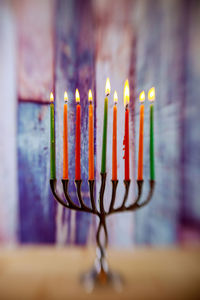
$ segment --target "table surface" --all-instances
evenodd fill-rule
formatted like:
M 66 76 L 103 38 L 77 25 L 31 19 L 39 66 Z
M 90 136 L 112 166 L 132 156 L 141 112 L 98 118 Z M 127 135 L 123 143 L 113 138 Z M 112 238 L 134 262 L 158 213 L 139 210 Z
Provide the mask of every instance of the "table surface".
M 125 282 L 121 292 L 116 291 L 111 287 L 106 287 L 96 288 L 92 293 L 88 293 L 80 283 L 80 274 L 87 270 L 92 266 L 95 255 L 95 249 L 91 248 L 71 248 L 67 247 L 63 248 L 53 247 L 22 247 L 13 249 L 0 249 L 0 299 L 4 300 L 11 299 L 27 300 L 32 299 L 57 299 L 129 299 L 134 299 L 138 300 L 143 299 L 153 300 L 160 299 L 197 299 L 200 294 L 200 247 L 190 247 L 179 249 L 174 248 L 170 249 L 161 248 L 157 249 L 149 248 L 129 250 L 109 250 L 108 253 L 109 264 L 111 268 L 119 272 L 124 278 Z

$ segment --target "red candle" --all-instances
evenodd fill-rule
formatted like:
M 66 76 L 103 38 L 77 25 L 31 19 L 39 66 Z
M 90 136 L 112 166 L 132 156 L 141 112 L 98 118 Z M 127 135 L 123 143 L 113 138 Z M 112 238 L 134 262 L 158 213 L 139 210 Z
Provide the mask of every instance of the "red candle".
M 64 99 L 65 103 L 64 104 L 63 121 L 63 179 L 68 179 L 68 103 L 67 105 L 68 97 L 66 90 L 64 94 Z
M 88 180 L 94 180 L 94 130 L 93 113 L 92 95 L 92 93 L 90 89 L 88 94 L 89 106 L 89 122 L 88 135 L 89 133 L 88 147 L 89 151 L 88 152 L 88 161 L 89 171 L 88 169 L 89 176 Z
M 114 104 L 115 102 L 113 109 L 113 136 L 112 153 L 112 180 L 117 180 L 117 102 L 118 100 L 117 93 L 115 90 L 114 95 Z
M 140 109 L 140 119 L 139 136 L 139 142 L 138 159 L 138 176 L 137 180 L 143 180 L 143 137 L 144 119 L 144 104 L 142 104 L 145 100 L 145 93 L 143 90 L 140 94 L 139 99 L 141 104 Z
M 76 134 L 75 151 L 75 180 L 80 180 L 81 178 L 81 107 L 79 103 L 80 103 L 80 97 L 78 89 L 76 89 L 76 94 L 75 94 L 77 106 L 76 107 Z
M 124 143 L 124 147 L 125 153 L 124 151 L 125 169 L 125 174 L 124 179 L 128 181 L 129 179 L 130 181 L 129 170 L 129 111 L 128 107 L 129 101 L 129 84 L 128 80 L 126 80 L 124 88 L 124 97 L 125 115 L 125 130 Z

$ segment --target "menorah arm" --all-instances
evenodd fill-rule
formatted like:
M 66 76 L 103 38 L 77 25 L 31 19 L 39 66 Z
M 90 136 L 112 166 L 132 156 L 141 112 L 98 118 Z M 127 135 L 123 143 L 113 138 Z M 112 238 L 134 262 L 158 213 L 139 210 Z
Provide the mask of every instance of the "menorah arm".
M 124 198 L 122 203 L 121 208 L 125 207 L 126 202 L 128 198 L 129 190 L 131 181 L 129 180 L 124 180 L 125 190 Z
M 63 188 L 64 194 L 66 199 L 69 204 L 69 208 L 73 208 L 79 210 L 80 210 L 80 207 L 73 202 L 70 197 L 68 191 L 68 186 L 69 180 L 67 179 L 62 179 Z
M 94 195 L 94 185 L 95 181 L 93 180 L 88 180 L 90 195 L 91 204 L 93 211 L 97 213 L 97 211 Z
M 57 180 L 55 179 L 50 179 L 50 185 L 52 193 L 56 201 L 65 207 L 70 208 L 70 206 L 63 200 L 59 197 L 56 190 Z
M 140 199 L 142 194 L 143 180 L 137 180 L 138 190 L 138 194 L 136 198 L 133 203 L 128 206 L 125 205 L 128 198 L 130 183 L 130 179 L 129 181 L 125 181 L 124 179 L 125 191 L 125 192 L 122 205 L 121 206 L 117 208 L 113 208 L 112 210 L 109 210 L 108 215 L 112 213 L 114 213 L 126 211 L 133 210 L 140 207 L 137 206 Z
M 77 196 L 81 206 L 82 210 L 86 211 L 84 212 L 89 212 L 94 214 L 98 214 L 96 210 L 93 210 L 93 207 L 92 209 L 85 204 L 82 197 L 81 192 L 81 188 L 82 180 L 75 180 L 76 189 L 77 193 Z
M 155 186 L 155 181 L 153 180 L 149 180 L 149 185 L 150 189 L 149 187 L 149 192 L 147 197 L 145 201 L 141 203 L 137 203 L 137 208 L 143 207 L 143 206 L 147 205 L 150 201 L 153 195 Z
M 56 189 L 57 181 L 56 179 L 50 179 L 50 185 L 52 193 L 56 201 L 63 206 L 70 209 L 81 211 L 83 211 L 83 209 L 75 204 L 71 201 L 68 202 L 68 203 L 59 196 Z M 71 200 L 69 196 L 65 198 L 68 200 Z
M 118 180 L 114 180 L 110 181 L 112 182 L 112 194 L 111 201 L 109 209 L 109 213 L 111 213 L 113 211 L 116 197 L 117 186 L 118 184 Z
M 143 182 L 145 181 L 142 180 L 137 180 L 138 192 L 137 196 L 133 203 L 126 207 L 125 205 L 125 210 L 132 210 L 136 209 L 136 208 L 138 205 L 138 203 L 142 195 L 143 186 Z

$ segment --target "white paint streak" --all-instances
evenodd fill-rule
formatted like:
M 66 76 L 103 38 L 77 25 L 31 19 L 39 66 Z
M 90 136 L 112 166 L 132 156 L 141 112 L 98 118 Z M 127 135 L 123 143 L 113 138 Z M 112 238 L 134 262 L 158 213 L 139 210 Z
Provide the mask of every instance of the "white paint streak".
M 64 221 L 64 223 L 62 222 L 64 210 L 66 209 L 61 206 L 62 205 L 57 205 L 56 223 L 56 244 L 62 246 L 60 245 L 65 245 L 67 240 L 68 234 L 68 227 L 67 220 Z
M 71 233 L 70 238 L 70 243 L 73 244 L 75 243 L 76 231 L 76 211 L 72 210 L 71 211 L 71 228 L 70 235 Z
M 103 122 L 104 88 L 107 77 L 110 77 L 111 85 L 111 94 L 109 98 L 108 119 L 107 155 L 107 184 L 105 192 L 105 206 L 108 207 L 111 195 L 111 182 L 110 184 L 112 167 L 112 123 L 113 95 L 116 88 L 119 97 L 118 104 L 118 174 L 119 182 L 117 194 L 116 204 L 121 203 L 124 192 L 124 188 L 123 184 L 124 176 L 123 144 L 124 132 L 124 117 L 123 94 L 123 88 L 125 80 L 128 78 L 129 72 L 132 41 L 132 29 L 126 21 L 128 6 L 122 1 L 110 1 L 108 10 L 111 9 L 112 13 L 112 17 L 105 22 L 105 10 L 102 6 L 95 11 L 96 17 L 99 21 L 96 34 L 97 40 L 96 65 L 97 101 L 97 122 L 96 127 L 98 128 L 97 133 L 97 172 L 96 176 L 97 180 L 97 200 L 99 195 L 101 160 L 102 136 Z M 132 245 L 133 240 L 133 235 L 132 231 L 133 225 L 133 214 L 117 214 L 108 219 L 109 236 L 111 244 L 126 246 Z M 131 161 L 130 173 L 133 180 L 133 167 Z M 134 195 L 133 190 L 133 186 L 131 184 L 130 195 Z M 133 131 L 130 126 L 130 139 L 133 135 Z M 103 4 L 108 6 L 108 1 Z
M 18 196 L 17 183 L 16 134 L 16 76 L 15 72 L 16 68 L 16 51 L 15 28 L 12 5 L 11 1 L 1 1 L 0 18 L 0 67 L 0 89 L 1 93 L 0 102 L 1 107 L 0 112 L 0 126 L 1 130 L 0 133 L 1 137 L 0 150 L 0 226 L 0 242 L 4 243 L 11 244 L 16 242 L 17 220 L 18 207 L 17 206 L 17 194 Z

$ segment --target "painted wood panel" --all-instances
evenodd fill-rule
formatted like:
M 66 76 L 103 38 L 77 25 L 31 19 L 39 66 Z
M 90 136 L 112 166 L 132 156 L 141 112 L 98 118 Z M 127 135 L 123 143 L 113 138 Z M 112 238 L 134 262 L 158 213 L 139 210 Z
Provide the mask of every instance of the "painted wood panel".
M 19 96 L 20 100 L 31 101 L 49 101 L 49 92 L 52 88 L 53 82 L 54 47 L 54 0 L 44 0 L 42 1 L 38 0 L 32 1 L 20 0 L 15 2 L 15 6 L 17 18 L 18 38 L 18 82 Z
M 49 182 L 49 174 L 50 170 L 49 161 L 49 124 L 50 120 L 49 115 L 49 107 L 36 104 L 26 103 L 19 103 L 18 108 L 18 173 L 19 201 L 19 217 L 20 221 L 19 226 L 19 238 L 22 243 L 51 243 L 55 242 L 55 201 L 50 191 Z
M 165 244 L 177 242 L 178 217 L 180 206 L 180 156 L 181 152 L 180 145 L 180 131 L 179 122 L 180 122 L 181 88 L 179 79 L 182 71 L 182 62 L 179 58 L 179 53 L 182 51 L 180 30 L 183 25 L 181 3 L 177 1 L 157 1 L 138 1 L 137 32 L 137 51 L 136 55 L 137 67 L 136 73 L 137 75 L 137 97 L 143 89 L 147 92 L 150 87 L 154 85 L 156 90 L 155 113 L 155 151 L 156 185 L 154 196 L 150 204 L 142 210 L 136 213 L 136 236 L 135 234 L 136 243 L 157 244 Z M 146 98 L 145 109 L 144 146 L 144 176 L 146 184 L 143 190 L 146 195 L 148 191 L 149 169 L 149 104 Z M 135 129 L 136 137 L 136 151 L 138 151 L 139 113 L 139 104 L 136 104 L 136 111 Z
M 185 14 L 187 17 L 187 35 L 185 38 L 183 46 L 186 48 L 185 73 L 185 77 L 182 79 L 185 81 L 184 96 L 184 107 L 182 110 L 182 133 L 183 137 L 182 144 L 182 162 L 183 166 L 182 179 L 182 201 L 180 221 L 180 239 L 182 243 L 195 240 L 195 241 L 199 240 L 200 234 L 200 206 L 199 197 L 200 167 L 200 149 L 199 134 L 200 121 L 199 118 L 200 104 L 199 100 L 200 88 L 199 82 L 200 78 L 200 64 L 197 58 L 199 53 L 200 41 L 199 31 L 200 27 L 200 3 L 197 1 L 190 1 L 187 5 Z
M 89 193 L 87 180 L 88 178 L 88 89 L 92 89 L 94 100 L 94 104 L 96 103 L 95 92 L 95 86 L 94 82 L 95 78 L 94 67 L 94 37 L 92 21 L 91 2 L 87 1 L 83 2 L 79 1 L 58 1 L 57 12 L 56 39 L 57 48 L 56 63 L 56 105 L 57 127 L 57 144 L 58 178 L 62 179 L 62 151 L 63 143 L 62 139 L 63 117 L 63 94 L 66 89 L 69 95 L 69 113 L 68 117 L 69 125 L 69 191 L 74 201 L 77 201 L 76 196 L 74 183 L 75 173 L 75 126 L 76 118 L 75 89 L 78 88 L 80 93 L 81 115 L 81 164 L 82 190 L 84 197 L 85 203 L 89 204 Z M 88 232 L 91 225 L 92 224 L 93 234 L 94 235 L 95 228 L 93 223 L 91 223 L 92 216 L 84 213 L 69 211 L 64 212 L 62 208 L 58 207 L 58 211 L 62 211 L 60 218 L 62 214 L 69 217 L 64 217 L 63 225 L 60 219 L 59 222 L 61 232 L 63 227 L 68 226 L 71 231 L 64 231 L 62 235 L 57 231 L 58 236 L 63 236 L 63 239 L 71 243 L 86 244 L 88 239 Z
M 49 161 L 49 126 L 50 122 L 49 115 L 49 105 L 39 104 L 45 101 L 49 98 L 49 93 L 53 88 L 53 70 L 54 60 L 53 55 L 54 51 L 53 40 L 53 31 L 54 25 L 53 21 L 54 7 L 52 1 L 20 1 L 16 3 L 16 15 L 18 34 L 18 47 L 19 59 L 18 70 L 18 97 L 20 101 L 18 105 L 17 148 L 18 146 L 18 185 L 19 191 L 18 195 L 19 199 L 19 226 L 18 233 L 20 242 L 25 243 L 55 243 L 55 202 L 51 194 L 49 184 L 49 174 L 50 170 Z

